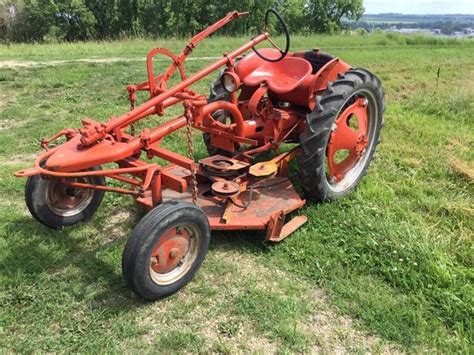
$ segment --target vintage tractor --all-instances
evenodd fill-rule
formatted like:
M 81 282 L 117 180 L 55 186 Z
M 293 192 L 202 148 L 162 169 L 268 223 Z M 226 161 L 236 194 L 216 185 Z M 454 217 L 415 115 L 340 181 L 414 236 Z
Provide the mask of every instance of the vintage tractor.
M 106 191 L 132 195 L 138 203 L 150 210 L 135 227 L 124 249 L 122 261 L 123 275 L 130 288 L 141 297 L 152 300 L 172 294 L 190 281 L 204 260 L 210 241 L 211 230 L 266 230 L 266 240 L 279 242 L 307 221 L 303 214 L 286 221 L 287 215 L 303 206 L 305 202 L 294 189 L 288 175 L 290 161 L 296 159 L 302 189 L 311 201 L 330 201 L 346 195 L 356 187 L 368 168 L 378 142 L 383 122 L 384 96 L 379 79 L 368 70 L 352 68 L 344 62 L 316 49 L 290 53 L 290 36 L 286 25 L 278 13 L 271 9 L 265 15 L 264 31 L 246 43 L 188 78 L 185 72 L 184 63 L 197 44 L 226 24 L 247 13 L 232 12 L 191 39 L 179 56 L 164 48 L 153 48 L 147 55 L 148 81 L 127 87 L 132 110 L 102 123 L 85 117 L 82 128 L 62 130 L 49 139 L 42 139 L 41 144 L 45 151 L 37 157 L 32 168 L 15 172 L 17 177 L 28 177 L 25 190 L 26 203 L 33 216 L 44 225 L 54 228 L 74 225 L 93 216 L 99 206 Z M 134 123 L 151 115 L 163 116 L 167 108 L 178 103 L 184 107 L 183 114 L 152 128 L 144 128 L 135 134 Z M 185 128 L 188 151 L 187 157 L 166 149 L 160 144 L 164 136 Z M 195 93 L 190 86 L 222 67 L 218 80 L 212 84 L 210 97 Z M 192 128 L 201 131 L 210 156 L 196 162 L 194 158 Z M 285 44 L 282 50 L 269 36 L 269 17 L 281 27 Z M 168 57 L 172 63 L 162 74 L 154 75 L 153 58 L 158 55 Z M 150 92 L 148 100 L 136 106 L 138 90 Z M 278 152 L 269 160 L 262 160 L 260 153 Z M 173 74 L 179 75 L 178 84 L 168 85 Z M 256 46 L 266 40 L 272 45 L 269 49 Z M 170 163 L 163 166 L 152 160 L 157 157 Z M 105 177 L 121 183 L 107 186 Z M 286 143 L 294 143 L 292 148 L 280 150 Z M 65 138 L 62 143 L 50 144 L 61 137 Z

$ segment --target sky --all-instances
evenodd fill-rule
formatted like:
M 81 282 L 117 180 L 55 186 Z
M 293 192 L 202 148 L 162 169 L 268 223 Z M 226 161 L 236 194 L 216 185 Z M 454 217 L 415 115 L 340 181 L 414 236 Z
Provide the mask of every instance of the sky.
M 364 0 L 364 6 L 366 10 L 365 14 L 390 13 L 415 14 L 474 14 L 474 0 Z

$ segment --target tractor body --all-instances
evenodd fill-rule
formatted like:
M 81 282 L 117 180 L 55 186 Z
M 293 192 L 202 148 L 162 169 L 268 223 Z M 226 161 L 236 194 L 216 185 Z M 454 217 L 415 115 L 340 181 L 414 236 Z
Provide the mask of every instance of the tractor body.
M 188 78 L 184 66 L 185 60 L 199 42 L 244 13 L 233 12 L 194 37 L 178 56 L 163 48 L 152 49 L 147 56 L 148 80 L 127 87 L 131 110 L 104 123 L 86 117 L 80 129 L 68 128 L 41 142 L 45 152 L 38 156 L 32 168 L 16 172 L 16 176 L 54 181 L 54 187 L 46 187 L 43 208 L 34 192 L 26 201 L 33 215 L 43 223 L 54 228 L 70 225 L 90 217 L 95 210 L 86 214 L 77 206 L 86 204 L 85 190 L 101 194 L 105 191 L 128 194 L 134 197 L 137 203 L 151 210 L 164 206 L 169 202 L 194 204 L 206 217 L 209 228 L 213 230 L 266 230 L 266 239 L 279 242 L 307 221 L 301 214 L 288 221 L 285 217 L 306 203 L 295 190 L 288 176 L 288 165 L 292 159 L 311 155 L 306 146 L 280 151 L 286 143 L 300 143 L 301 139 L 318 130 L 307 117 L 318 114 L 321 105 L 320 99 L 332 84 L 350 71 L 350 66 L 339 59 L 315 49 L 299 52 L 284 51 L 278 48 L 265 48 L 243 56 L 248 51 L 270 37 L 266 31 Z M 150 276 L 160 290 L 154 293 L 141 290 L 134 276 L 124 270 L 124 275 L 134 291 L 146 298 L 154 299 L 172 292 L 161 289 L 164 275 L 177 272 L 186 258 L 194 258 L 193 233 L 197 233 L 190 221 L 189 227 L 174 226 L 155 241 L 151 252 Z M 340 139 L 330 132 L 324 145 L 326 154 L 332 142 L 344 141 L 341 147 L 349 151 L 347 159 L 340 164 L 328 159 L 333 181 L 340 183 L 361 158 L 369 145 L 367 138 L 369 128 L 364 108 L 368 107 L 367 99 L 359 96 L 345 104 L 343 115 L 358 115 L 359 131 L 343 132 Z M 174 105 L 182 105 L 184 113 L 158 126 L 135 131 L 132 124 L 151 115 L 163 116 L 168 108 Z M 182 129 L 186 130 L 188 155 L 184 156 L 160 146 L 163 137 Z M 218 70 L 222 70 L 215 84 L 219 88 L 211 100 L 189 88 L 195 83 Z M 204 133 L 208 150 L 216 154 L 198 161 L 194 160 L 192 128 Z M 169 57 L 171 65 L 160 74 L 154 72 L 153 59 L 157 56 Z M 148 91 L 149 99 L 137 106 L 137 91 Z M 267 152 L 277 153 L 269 160 L 257 160 L 256 155 Z M 123 186 L 106 186 L 104 178 L 118 180 Z M 179 83 L 168 88 L 172 75 L 180 75 Z M 52 210 L 58 218 L 39 212 L 40 208 Z M 124 268 L 135 258 L 124 255 Z M 170 163 L 162 166 L 152 159 L 160 158 Z M 52 147 L 52 142 L 64 136 L 65 141 Z M 179 278 L 169 284 L 181 287 Z M 72 218 L 71 211 L 79 211 L 79 217 Z

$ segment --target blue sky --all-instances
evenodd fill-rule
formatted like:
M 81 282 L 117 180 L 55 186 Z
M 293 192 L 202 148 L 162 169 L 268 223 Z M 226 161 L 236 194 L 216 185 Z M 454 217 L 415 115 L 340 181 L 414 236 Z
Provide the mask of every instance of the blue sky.
M 474 0 L 364 0 L 364 5 L 367 14 L 386 13 L 392 12 L 392 13 L 415 14 L 474 14 Z

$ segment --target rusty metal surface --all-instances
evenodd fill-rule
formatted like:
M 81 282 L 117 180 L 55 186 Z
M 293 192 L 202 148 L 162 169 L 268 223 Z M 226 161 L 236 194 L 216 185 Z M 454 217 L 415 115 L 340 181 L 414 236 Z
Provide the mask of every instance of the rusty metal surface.
M 243 169 L 249 166 L 249 164 L 239 160 L 227 157 L 220 155 L 215 155 L 201 160 L 198 162 L 207 168 L 210 168 L 214 170 L 227 171 L 235 171 Z
M 260 162 L 255 164 L 250 167 L 249 172 L 252 176 L 259 177 L 269 176 L 275 174 L 277 174 L 276 173 L 278 169 L 278 164 L 272 161 L 268 161 L 264 162 Z
M 239 193 L 240 191 L 240 185 L 232 181 L 215 181 L 211 186 L 211 190 L 218 196 L 223 196 L 228 197 L 233 196 Z
M 294 189 L 292 184 L 288 178 L 278 177 L 271 177 L 262 182 L 257 183 L 253 189 L 252 200 L 247 208 L 241 208 L 232 203 L 230 220 L 224 220 L 223 217 L 225 211 L 228 206 L 227 202 L 221 199 L 217 199 L 212 195 L 210 182 L 199 182 L 198 187 L 198 195 L 197 204 L 205 213 L 208 217 L 211 229 L 216 230 L 265 230 L 271 217 L 276 212 L 283 211 L 284 215 L 302 207 L 305 203 Z M 163 189 L 163 201 L 174 200 L 192 202 L 192 195 L 189 189 L 184 193 L 179 193 L 170 189 Z M 142 198 L 136 200 L 148 207 L 152 206 L 151 195 L 148 191 Z M 249 191 L 245 191 L 235 198 L 242 205 L 246 203 L 249 197 Z M 183 168 L 178 167 L 168 170 L 177 175 L 183 174 Z
M 295 217 L 288 222 L 284 224 L 278 225 L 278 231 L 273 228 L 268 228 L 267 240 L 274 242 L 279 242 L 281 241 L 299 228 L 307 222 L 308 218 L 304 215 L 300 215 Z

